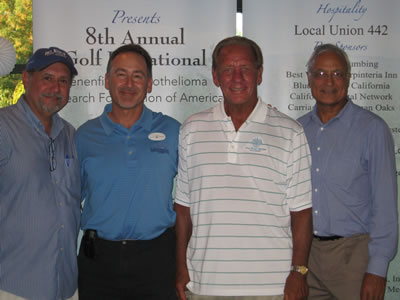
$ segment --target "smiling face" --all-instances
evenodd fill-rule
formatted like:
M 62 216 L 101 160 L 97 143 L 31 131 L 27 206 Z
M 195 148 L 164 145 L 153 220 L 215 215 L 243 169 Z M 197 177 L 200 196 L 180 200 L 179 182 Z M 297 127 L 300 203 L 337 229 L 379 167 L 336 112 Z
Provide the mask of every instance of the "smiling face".
M 109 91 L 112 98 L 113 111 L 115 109 L 130 110 L 139 108 L 141 111 L 146 94 L 152 91 L 152 79 L 148 74 L 144 58 L 139 54 L 131 52 L 124 52 L 117 55 L 112 61 L 110 70 L 105 77 L 105 86 Z
M 32 111 L 42 122 L 51 118 L 52 115 L 62 109 L 66 105 L 68 101 L 71 82 L 71 74 L 69 69 L 64 63 L 55 63 L 40 71 L 30 72 L 24 71 L 23 74 L 23 81 L 25 89 L 25 98 Z
M 342 109 L 341 108 L 345 105 L 350 78 L 350 74 L 347 74 L 346 61 L 336 53 L 331 51 L 329 52 L 323 52 L 317 56 L 307 75 L 308 77 L 308 82 L 311 89 L 311 92 L 317 103 L 317 106 L 321 108 L 326 107 Z
M 225 104 L 233 106 L 237 105 L 254 106 L 257 102 L 257 86 L 262 82 L 262 67 L 256 69 L 255 58 L 249 46 L 238 44 L 228 45 L 222 48 L 218 56 L 218 62 L 216 68 L 212 70 L 213 80 L 216 86 L 220 87 L 224 97 Z

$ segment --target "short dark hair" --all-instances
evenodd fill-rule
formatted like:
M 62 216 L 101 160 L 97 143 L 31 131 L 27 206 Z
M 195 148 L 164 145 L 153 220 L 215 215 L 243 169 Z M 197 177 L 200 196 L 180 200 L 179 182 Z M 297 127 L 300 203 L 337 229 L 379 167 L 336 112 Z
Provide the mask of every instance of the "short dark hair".
M 327 52 L 332 52 L 338 55 L 345 63 L 346 71 L 346 75 L 349 75 L 351 72 L 351 65 L 348 57 L 345 51 L 338 47 L 338 46 L 328 43 L 327 44 L 323 44 L 316 47 L 313 52 L 306 65 L 307 69 L 307 72 L 310 72 L 314 64 L 317 57 L 321 54 Z
M 112 61 L 114 60 L 116 56 L 122 53 L 130 52 L 138 54 L 144 58 L 146 64 L 148 75 L 148 77 L 152 77 L 152 60 L 150 55 L 142 46 L 135 44 L 128 44 L 120 47 L 113 51 L 111 55 L 110 56 L 107 66 L 107 72 L 108 74 L 111 70 Z
M 212 68 L 215 70 L 217 67 L 217 63 L 218 57 L 222 49 L 227 46 L 232 45 L 241 45 L 249 47 L 253 53 L 255 60 L 255 64 L 257 69 L 261 68 L 263 65 L 263 57 L 261 49 L 254 41 L 249 39 L 245 37 L 237 36 L 233 36 L 224 39 L 219 42 L 214 49 L 212 56 Z

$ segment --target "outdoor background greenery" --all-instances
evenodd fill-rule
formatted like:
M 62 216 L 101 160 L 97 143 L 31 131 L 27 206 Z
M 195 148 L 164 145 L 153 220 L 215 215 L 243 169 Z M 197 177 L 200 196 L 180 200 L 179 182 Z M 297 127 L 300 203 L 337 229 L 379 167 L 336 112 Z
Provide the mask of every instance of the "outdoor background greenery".
M 32 53 L 33 46 L 32 41 L 32 0 L 0 0 L 0 35 L 8 40 L 13 44 L 16 51 L 17 64 L 25 64 Z M 0 108 L 10 105 L 15 103 L 24 91 L 21 74 L 11 74 L 9 75 L 0 77 Z

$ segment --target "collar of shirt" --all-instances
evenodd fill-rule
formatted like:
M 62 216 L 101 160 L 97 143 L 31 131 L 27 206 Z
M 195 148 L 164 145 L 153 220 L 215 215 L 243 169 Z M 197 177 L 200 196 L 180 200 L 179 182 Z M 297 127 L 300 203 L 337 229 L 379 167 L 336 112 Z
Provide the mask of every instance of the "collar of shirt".
M 16 105 L 19 110 L 25 115 L 27 120 L 38 133 L 43 136 L 43 135 L 47 136 L 47 133 L 45 131 L 44 126 L 40 120 L 38 118 L 32 111 L 30 107 L 27 103 L 24 97 L 25 96 L 21 96 Z M 50 137 L 54 139 L 57 137 L 64 127 L 64 123 L 63 122 L 59 116 L 58 113 L 54 113 L 52 117 L 52 125 L 51 130 Z
M 250 121 L 260 122 L 264 121 L 267 114 L 268 106 L 264 103 L 263 103 L 261 98 L 258 98 L 257 104 L 256 105 L 252 112 L 249 116 L 246 121 L 246 123 Z M 231 119 L 226 113 L 224 107 L 224 102 L 223 100 L 220 104 L 216 105 L 213 109 L 215 119 L 220 120 L 227 121 L 231 121 Z
M 322 123 L 317 113 L 317 105 L 314 106 L 312 111 L 311 112 L 309 121 L 310 120 L 311 120 L 317 123 L 322 126 L 328 126 L 333 122 L 335 122 L 335 120 L 340 120 L 345 125 L 349 127 L 351 126 L 353 120 L 354 104 L 351 99 L 347 98 L 347 102 L 340 112 L 333 118 L 330 120 L 325 124 Z
M 100 122 L 105 132 L 105 134 L 109 136 L 114 130 L 119 130 L 121 127 L 121 125 L 117 123 L 112 121 L 108 115 L 108 113 L 112 111 L 112 106 L 111 104 L 107 104 L 104 109 L 103 113 L 100 117 Z M 152 126 L 152 113 L 144 104 L 142 113 L 140 117 L 130 129 L 128 130 L 124 128 L 124 131 L 130 131 L 134 130 L 138 127 L 142 127 L 146 130 L 150 131 Z

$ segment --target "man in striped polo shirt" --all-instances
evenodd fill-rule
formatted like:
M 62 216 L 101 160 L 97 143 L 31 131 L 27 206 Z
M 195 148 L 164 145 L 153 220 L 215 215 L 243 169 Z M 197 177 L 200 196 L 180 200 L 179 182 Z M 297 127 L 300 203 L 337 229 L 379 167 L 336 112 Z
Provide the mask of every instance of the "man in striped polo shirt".
M 180 300 L 227 299 L 306 299 L 308 292 L 306 280 L 308 254 L 312 237 L 311 207 L 310 154 L 302 126 L 294 120 L 265 104 L 257 97 L 257 87 L 262 82 L 263 60 L 261 50 L 255 42 L 246 38 L 237 36 L 224 39 L 214 48 L 212 72 L 214 83 L 221 88 L 224 98 L 223 102 L 212 108 L 189 117 L 181 127 L 179 143 L 179 168 L 175 202 L 177 243 L 177 271 L 176 288 Z

